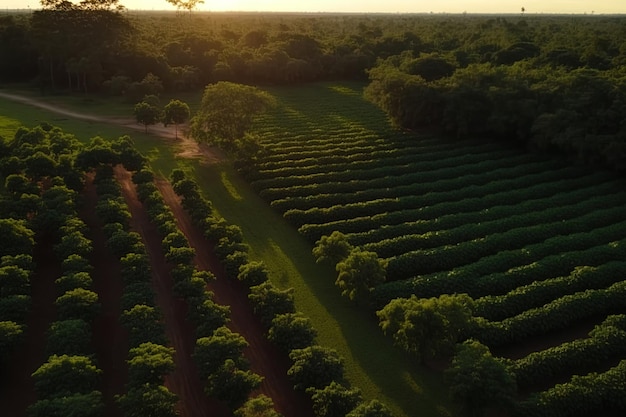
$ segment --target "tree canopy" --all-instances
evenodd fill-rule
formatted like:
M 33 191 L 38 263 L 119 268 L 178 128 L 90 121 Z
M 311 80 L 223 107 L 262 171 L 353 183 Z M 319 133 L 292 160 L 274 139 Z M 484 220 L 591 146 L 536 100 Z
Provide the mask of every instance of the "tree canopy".
M 462 336 L 466 334 L 472 322 L 472 311 L 473 301 L 467 294 L 455 295 L 444 294 L 440 296 L 427 299 L 421 299 L 413 295 L 409 298 L 400 298 L 392 300 L 381 310 L 377 312 L 382 330 L 393 338 L 395 344 L 416 356 L 421 360 L 425 360 L 435 357 L 447 356 L 453 353 L 455 345 Z
M 237 150 L 238 144 L 249 130 L 255 118 L 274 104 L 274 99 L 270 94 L 255 87 L 224 81 L 206 86 L 204 91 L 200 108 L 191 121 L 191 134 L 194 139 L 200 142 L 205 142 L 219 146 L 229 151 Z

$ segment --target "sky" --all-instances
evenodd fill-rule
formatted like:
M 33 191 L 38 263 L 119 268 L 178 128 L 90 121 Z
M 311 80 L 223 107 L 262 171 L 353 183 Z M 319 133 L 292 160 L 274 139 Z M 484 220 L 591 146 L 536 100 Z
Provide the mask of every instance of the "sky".
M 261 0 L 205 0 L 204 4 L 198 5 L 197 10 L 212 11 L 271 11 L 294 12 L 354 12 L 377 13 L 491 13 L 520 13 L 523 6 L 526 14 L 548 13 L 579 14 L 605 14 L 626 13 L 626 0 L 383 0 Z M 166 0 L 119 0 L 127 9 L 149 10 L 175 10 Z M 39 0 L 0 0 L 0 9 L 35 9 L 40 7 Z M 73 0 L 76 4 L 81 0 Z

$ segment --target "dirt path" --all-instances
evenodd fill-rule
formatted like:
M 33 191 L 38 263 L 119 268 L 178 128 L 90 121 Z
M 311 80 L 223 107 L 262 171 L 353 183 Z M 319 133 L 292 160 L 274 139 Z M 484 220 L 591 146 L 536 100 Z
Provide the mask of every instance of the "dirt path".
M 179 397 L 178 410 L 181 417 L 214 416 L 227 416 L 227 411 L 215 401 L 209 400 L 204 393 L 197 368 L 191 356 L 195 345 L 194 330 L 186 319 L 186 305 L 180 298 L 174 297 L 171 290 L 173 282 L 168 272 L 172 269 L 166 262 L 162 249 L 161 240 L 157 229 L 150 221 L 147 213 L 144 207 L 137 197 L 136 190 L 129 172 L 118 166 L 115 170 L 115 176 L 122 188 L 122 193 L 131 213 L 131 228 L 141 234 L 145 246 L 151 262 L 152 272 L 152 282 L 156 295 L 156 301 L 163 314 L 167 338 L 170 344 L 175 350 L 175 371 L 166 377 L 166 386 Z
M 98 198 L 92 175 L 88 176 L 84 193 L 85 203 L 79 214 L 87 226 L 90 232 L 88 236 L 92 241 L 93 251 L 90 257 L 90 262 L 93 267 L 91 274 L 93 281 L 93 290 L 97 292 L 102 313 L 94 320 L 92 338 L 95 352 L 98 359 L 98 365 L 103 372 L 101 382 L 101 389 L 105 404 L 105 413 L 107 417 L 123 417 L 122 413 L 115 401 L 115 395 L 124 393 L 127 380 L 128 368 L 126 362 L 128 355 L 128 334 L 119 321 L 119 317 L 121 313 L 121 298 L 123 294 L 124 287 L 121 277 L 121 266 L 119 260 L 106 248 L 106 238 L 102 229 L 102 224 L 95 211 Z
M 311 401 L 305 394 L 294 391 L 293 386 L 287 375 L 289 364 L 287 356 L 281 352 L 266 339 L 261 322 L 254 314 L 247 297 L 247 290 L 241 283 L 228 279 L 222 266 L 215 254 L 213 246 L 207 240 L 199 229 L 193 225 L 191 218 L 184 210 L 177 195 L 167 181 L 159 179 L 157 185 L 164 199 L 176 217 L 179 229 L 183 232 L 196 252 L 195 262 L 198 269 L 211 271 L 217 279 L 209 285 L 209 289 L 214 291 L 216 303 L 230 306 L 231 316 L 230 329 L 242 335 L 250 345 L 244 352 L 253 372 L 265 377 L 258 391 L 273 399 L 276 410 L 285 417 L 313 417 Z
M 178 148 L 176 155 L 183 158 L 199 159 L 206 164 L 216 163 L 224 160 L 224 155 L 219 149 L 203 144 L 199 144 L 188 136 L 187 132 L 189 126 L 183 125 L 176 128 L 173 126 L 153 125 L 148 128 L 149 134 L 166 139 Z M 136 131 L 145 132 L 145 127 L 131 118 L 123 118 L 105 117 L 72 110 L 47 103 L 45 101 L 17 94 L 7 93 L 0 91 L 0 97 L 17 102 L 35 107 L 71 118 L 95 123 L 99 123 L 120 126 Z

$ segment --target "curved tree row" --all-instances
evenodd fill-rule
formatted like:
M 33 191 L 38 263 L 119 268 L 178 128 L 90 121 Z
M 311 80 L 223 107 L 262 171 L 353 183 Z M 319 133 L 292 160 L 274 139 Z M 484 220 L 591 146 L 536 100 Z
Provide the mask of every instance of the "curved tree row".
M 206 238 L 218 242 L 217 251 L 232 279 L 238 279 L 250 288 L 249 298 L 254 310 L 266 327 L 268 339 L 291 357 L 292 365 L 287 372 L 294 384 L 294 389 L 308 392 L 313 402 L 313 411 L 319 417 L 350 414 L 355 417 L 377 411 L 384 416 L 391 416 L 386 407 L 377 401 L 363 402 L 359 390 L 350 386 L 343 374 L 343 360 L 334 349 L 317 345 L 315 340 L 316 332 L 308 318 L 295 310 L 292 289 L 282 290 L 275 287 L 269 279 L 268 272 L 262 263 L 248 260 L 247 250 L 240 229 L 215 218 L 212 213 L 211 205 L 201 194 L 196 184 L 181 171 L 173 171 L 172 176 L 172 183 L 175 190 L 182 198 L 182 204 L 191 216 L 197 227 L 206 230 Z

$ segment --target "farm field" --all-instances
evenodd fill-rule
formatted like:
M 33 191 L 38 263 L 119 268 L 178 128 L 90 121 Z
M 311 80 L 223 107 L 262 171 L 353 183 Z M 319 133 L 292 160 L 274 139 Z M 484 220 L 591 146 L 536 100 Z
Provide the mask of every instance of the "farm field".
M 362 99 L 360 85 L 326 85 L 303 88 L 278 88 L 272 91 L 280 100 L 278 108 L 258 122 L 255 128 L 267 150 L 246 174 L 254 190 L 313 243 L 336 230 L 343 233 L 350 242 L 387 260 L 387 281 L 374 289 L 374 299 L 378 309 L 397 297 L 435 297 L 442 294 L 467 293 L 476 301 L 475 316 L 485 318 L 470 336 L 489 346 L 495 354 L 510 359 L 513 367 L 535 366 L 518 384 L 524 394 L 521 399 L 545 397 L 555 383 L 567 383 L 575 375 L 589 375 L 561 388 L 566 392 L 579 383 L 623 375 L 624 350 L 619 348 L 621 336 L 606 345 L 601 355 L 576 362 L 576 345 L 595 344 L 587 333 L 610 316 L 626 312 L 624 293 L 626 212 L 622 209 L 626 200 L 623 179 L 601 169 L 584 166 L 499 145 L 468 141 L 452 141 L 392 129 L 379 110 Z M 594 408 L 584 402 L 616 395 L 598 388 L 586 397 L 578 396 L 576 406 Z M 616 402 L 605 401 L 606 413 Z M 617 326 L 614 331 L 622 336 L 624 328 Z
M 605 391 L 593 390 L 578 398 L 577 407 L 592 407 L 596 398 L 603 398 L 605 414 L 619 413 L 611 401 L 623 374 L 624 321 L 617 315 L 625 312 L 623 275 L 626 267 L 623 236 L 625 227 L 623 179 L 602 170 L 479 141 L 455 141 L 393 129 L 382 112 L 362 98 L 360 83 L 323 83 L 304 87 L 267 89 L 279 100 L 279 107 L 256 123 L 255 129 L 267 151 L 243 171 L 245 180 L 227 163 L 203 163 L 202 157 L 184 158 L 177 142 L 112 126 L 68 120 L 60 121 L 85 132 L 95 128 L 104 135 L 132 134 L 139 149 L 146 152 L 155 171 L 164 178 L 178 166 L 192 175 L 219 215 L 242 228 L 252 258 L 266 263 L 276 286 L 295 289 L 295 305 L 315 322 L 320 343 L 333 346 L 346 360 L 346 377 L 369 398 L 377 398 L 389 405 L 397 415 L 453 415 L 438 374 L 415 365 L 382 334 L 370 312 L 360 311 L 339 295 L 332 267 L 315 264 L 310 251 L 316 239 L 340 230 L 353 245 L 375 253 L 388 261 L 387 282 L 373 290 L 376 309 L 399 297 L 431 297 L 449 293 L 467 293 L 474 299 L 480 323 L 468 336 L 482 341 L 516 373 L 519 392 L 518 409 L 531 412 L 556 406 L 549 399 L 558 383 L 567 394 L 580 383 L 602 386 L 601 381 L 613 381 Z M 6 106 L 4 130 L 10 132 L 31 109 L 36 122 L 51 114 L 20 105 Z M 596 352 L 581 359 L 579 352 Z M 567 416 L 568 409 L 561 407 L 560 415 Z
M 121 128 L 66 119 L 57 121 L 65 124 L 64 129 L 71 130 L 74 126 L 81 134 L 76 136 L 85 139 L 89 131 L 96 131 L 104 137 L 117 136 L 130 133 L 139 149 L 148 150 L 151 166 L 155 167 L 161 175 L 167 176 L 173 167 L 182 166 L 194 173 L 206 194 L 213 201 L 215 209 L 230 221 L 241 224 L 246 239 L 251 247 L 251 258 L 266 261 L 280 288 L 296 287 L 295 300 L 299 310 L 311 317 L 318 331 L 319 343 L 334 346 L 346 360 L 346 375 L 353 384 L 361 389 L 365 398 L 377 398 L 391 407 L 395 414 L 411 416 L 419 411 L 420 415 L 442 415 L 448 407 L 439 376 L 410 363 L 411 359 L 392 347 L 390 341 L 377 331 L 377 325 L 369 319 L 362 323 L 363 316 L 338 295 L 332 283 L 332 272 L 326 267 L 315 264 L 310 255 L 311 246 L 299 237 L 288 223 L 276 216 L 246 185 L 228 164 L 206 165 L 198 161 L 175 157 L 178 146 L 162 139 Z M 3 116 L 10 121 L 8 130 L 12 135 L 11 126 L 18 126 L 23 118 L 34 123 L 43 120 L 50 120 L 55 116 L 50 113 L 19 104 L 4 102 Z M 319 280 L 322 275 L 329 275 L 329 280 Z M 371 340 L 370 344 L 358 343 L 364 339 Z M 259 218 L 266 218 L 262 223 L 263 227 L 259 227 Z

